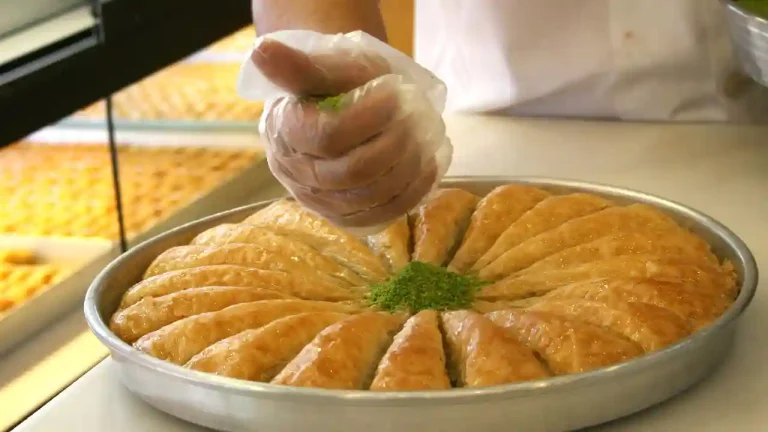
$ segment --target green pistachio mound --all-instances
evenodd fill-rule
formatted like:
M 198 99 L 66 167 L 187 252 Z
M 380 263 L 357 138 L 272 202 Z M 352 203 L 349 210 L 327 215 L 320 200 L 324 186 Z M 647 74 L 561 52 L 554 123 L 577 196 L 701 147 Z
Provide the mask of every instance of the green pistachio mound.
M 472 276 L 458 274 L 438 266 L 414 260 L 387 281 L 372 286 L 368 298 L 369 304 L 385 311 L 392 312 L 408 311 L 413 314 L 426 309 L 443 310 L 452 310 L 468 308 L 472 305 L 475 292 L 486 284 Z

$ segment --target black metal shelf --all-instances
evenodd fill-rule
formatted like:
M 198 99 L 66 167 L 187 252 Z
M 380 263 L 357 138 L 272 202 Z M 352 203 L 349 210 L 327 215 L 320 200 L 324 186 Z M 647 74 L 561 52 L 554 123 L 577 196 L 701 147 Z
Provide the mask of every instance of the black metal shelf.
M 244 27 L 251 21 L 250 0 L 229 0 L 214 2 L 207 0 L 110 0 L 92 8 L 100 25 L 67 38 L 0 67 L 0 146 L 8 145 L 45 126 L 60 120 L 75 111 L 147 76 Z

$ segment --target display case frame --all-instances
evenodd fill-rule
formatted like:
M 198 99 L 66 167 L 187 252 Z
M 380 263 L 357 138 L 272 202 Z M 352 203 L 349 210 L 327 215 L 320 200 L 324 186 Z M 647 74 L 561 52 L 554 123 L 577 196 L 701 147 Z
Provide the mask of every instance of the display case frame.
M 95 25 L 41 48 L 0 66 L 0 120 L 0 146 L 11 144 L 42 127 L 56 122 L 73 112 L 197 51 L 201 48 L 247 25 L 251 21 L 250 0 L 234 0 L 212 4 L 205 0 L 92 0 L 90 11 L 95 19 Z

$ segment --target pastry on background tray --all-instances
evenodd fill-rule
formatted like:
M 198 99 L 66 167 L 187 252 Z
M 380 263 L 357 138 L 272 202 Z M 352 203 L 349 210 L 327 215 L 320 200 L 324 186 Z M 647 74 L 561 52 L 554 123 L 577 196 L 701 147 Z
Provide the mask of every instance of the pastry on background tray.
M 263 104 L 244 100 L 236 93 L 235 84 L 240 68 L 240 62 L 201 61 L 187 62 L 183 61 L 159 71 L 113 94 L 113 114 L 116 119 L 140 122 L 154 121 L 163 124 L 173 125 L 179 122 L 254 123 L 258 121 L 263 109 Z M 104 119 L 106 106 L 102 100 L 74 113 L 74 118 L 95 119 Z
M 32 265 L 36 264 L 38 259 L 33 251 L 25 249 L 6 249 L 0 248 L 0 264 Z
M 0 251 L 0 313 L 21 305 L 38 293 L 59 282 L 70 272 L 62 266 L 43 262 L 34 252 L 30 250 L 13 248 Z
M 0 152 L 0 202 L 5 203 L 0 216 L 0 234 L 43 236 L 91 237 L 113 239 L 118 238 L 118 219 L 110 161 L 110 152 L 106 143 L 93 144 L 81 143 L 71 144 L 22 142 L 3 147 Z M 232 178 L 263 158 L 263 151 L 256 149 L 133 146 L 120 144 L 117 149 L 120 166 L 120 178 L 125 228 L 128 236 L 135 236 L 144 232 Z

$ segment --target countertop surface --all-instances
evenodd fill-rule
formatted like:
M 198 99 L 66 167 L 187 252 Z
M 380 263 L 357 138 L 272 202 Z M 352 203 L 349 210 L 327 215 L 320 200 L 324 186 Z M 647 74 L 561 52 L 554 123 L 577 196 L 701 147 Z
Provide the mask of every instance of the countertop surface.
M 447 119 L 448 129 L 456 148 L 449 175 L 512 175 L 554 177 L 606 183 L 639 190 L 674 200 L 702 211 L 726 224 L 749 245 L 761 269 L 768 269 L 768 128 L 718 125 L 668 125 L 507 119 L 503 118 L 454 116 Z M 596 429 L 602 431 L 674 430 L 685 431 L 764 431 L 768 422 L 768 344 L 762 343 L 763 329 L 768 328 L 768 298 L 764 293 L 766 283 L 762 281 L 752 304 L 741 320 L 732 352 L 722 367 L 706 380 L 683 394 L 661 405 Z M 203 430 L 157 411 L 131 395 L 119 384 L 114 363 L 107 359 L 68 388 L 18 427 L 17 432 L 44 431 L 131 431 L 162 432 Z

